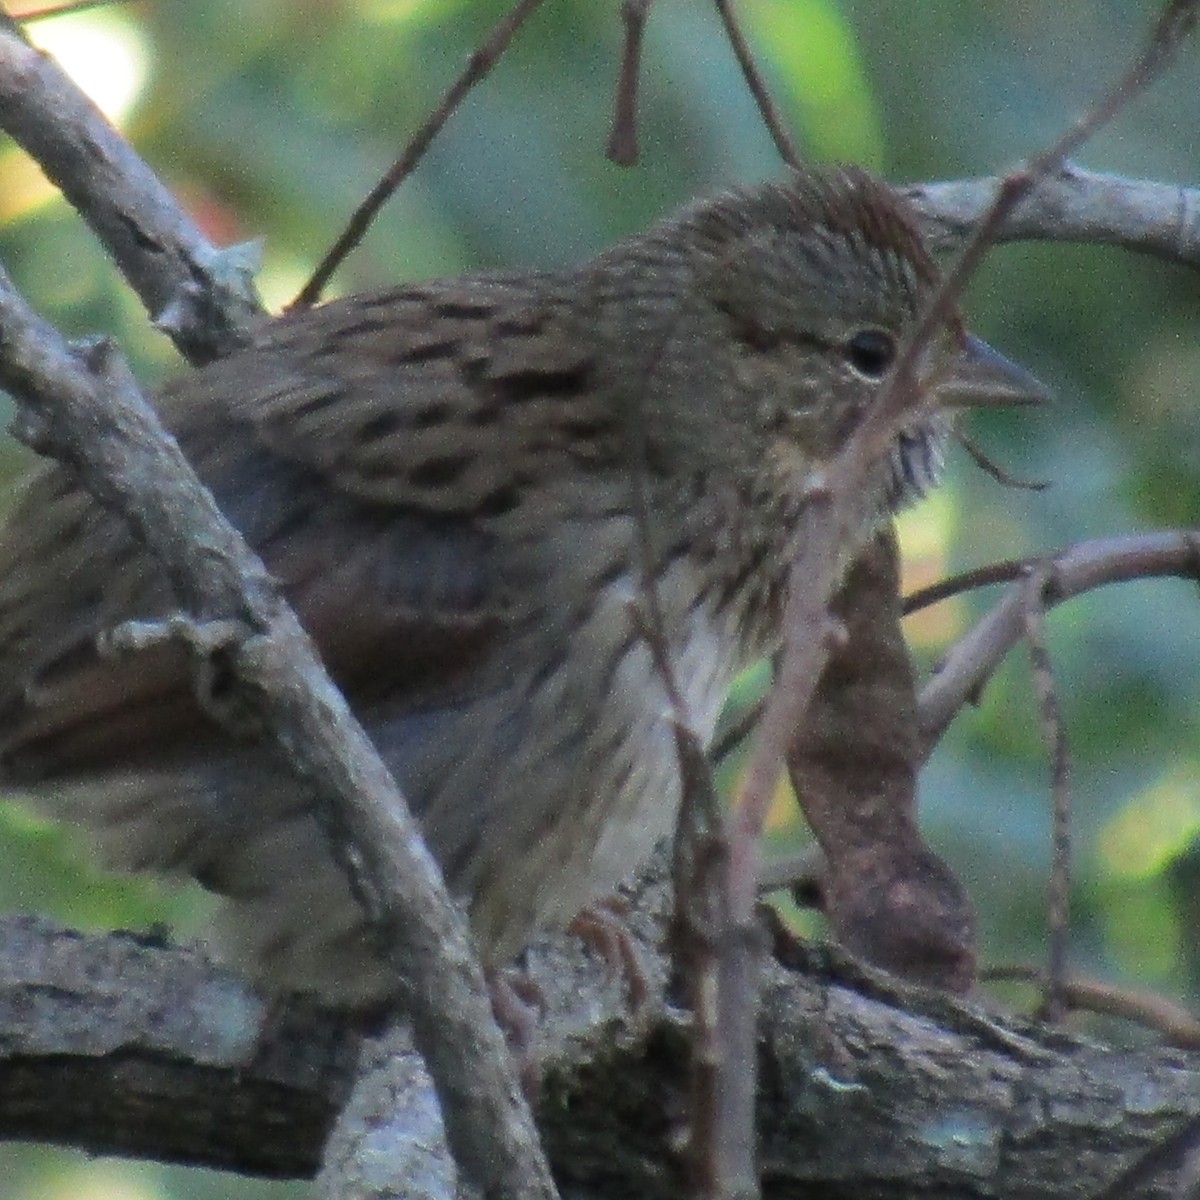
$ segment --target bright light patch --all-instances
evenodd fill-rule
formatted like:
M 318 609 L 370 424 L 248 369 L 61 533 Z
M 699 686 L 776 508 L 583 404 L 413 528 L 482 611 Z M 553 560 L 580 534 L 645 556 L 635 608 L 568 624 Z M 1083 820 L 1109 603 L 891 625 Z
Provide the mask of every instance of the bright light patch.
M 899 539 L 905 557 L 914 557 L 943 559 L 956 531 L 958 512 L 957 500 L 948 486 L 931 491 L 929 495 L 902 511 L 898 516 L 896 522 Z
M 795 793 L 786 774 L 781 772 L 780 778 L 771 802 L 766 819 L 765 828 L 768 833 L 776 833 L 792 829 L 798 825 L 801 812 Z
M 20 837 L 35 837 L 55 828 L 59 824 L 50 818 L 42 816 L 25 806 L 11 800 L 2 800 L 0 804 L 0 828 L 7 834 Z
M 47 179 L 37 164 L 18 147 L 14 146 L 0 152 L 0 179 L 4 180 L 0 191 L 0 224 L 13 220 L 46 203 L 58 194 L 57 190 Z
M 283 258 L 272 253 L 268 244 L 262 270 L 255 275 L 255 285 L 268 312 L 278 313 L 291 303 L 309 278 L 313 266 L 312 262 L 290 257 Z M 331 285 L 322 292 L 322 301 L 337 299 L 340 294 L 336 286 Z
M 118 11 L 103 10 L 82 12 L 30 23 L 26 29 L 33 44 L 52 55 L 74 81 L 116 126 L 127 116 L 146 82 L 149 56 L 145 39 L 140 30 Z
M 906 595 L 939 581 L 948 573 L 948 549 L 955 535 L 958 515 L 958 505 L 951 488 L 946 485 L 898 515 L 896 525 L 901 549 L 902 591 Z M 904 626 L 907 637 L 918 646 L 932 648 L 944 647 L 965 631 L 969 610 L 963 598 L 959 596 L 946 599 L 907 618 Z
M 355 6 L 364 19 L 381 23 L 426 23 L 442 19 L 463 6 L 465 0 L 355 0 Z
M 802 117 L 806 144 L 821 158 L 858 162 L 878 169 L 884 164 L 881 124 L 853 32 L 838 4 L 827 0 L 751 0 L 744 8 L 752 45 L 775 61 Z
M 1186 961 L 1184 937 L 1192 937 L 1192 931 L 1182 928 L 1170 897 L 1154 886 L 1140 882 L 1119 889 L 1103 907 L 1103 924 L 1108 952 L 1122 972 L 1152 987 L 1154 981 L 1167 981 L 1178 975 L 1181 962 Z
M 49 1175 L 36 1194 L 51 1200 L 160 1200 L 164 1193 L 159 1187 L 151 1167 L 134 1164 L 91 1162 L 82 1167 L 73 1166 Z
M 1141 794 L 1134 797 L 1109 821 L 1100 835 L 1099 846 L 1102 857 L 1113 873 L 1120 877 L 1142 879 L 1153 877 L 1188 847 L 1200 832 L 1200 794 L 1194 774 L 1187 776 L 1177 772 L 1168 775 Z
M 114 125 L 119 127 L 132 108 L 147 79 L 149 54 L 142 31 L 118 11 L 82 12 L 30 22 L 25 29 L 33 44 L 50 54 Z M 52 200 L 59 192 L 17 147 L 0 152 L 0 172 L 5 186 L 0 191 L 0 223 L 19 218 Z

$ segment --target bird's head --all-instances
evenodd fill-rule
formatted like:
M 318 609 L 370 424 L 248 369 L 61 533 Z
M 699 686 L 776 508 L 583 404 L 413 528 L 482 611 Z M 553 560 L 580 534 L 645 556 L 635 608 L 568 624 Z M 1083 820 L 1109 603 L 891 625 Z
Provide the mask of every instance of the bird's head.
M 690 437 L 741 467 L 767 468 L 793 488 L 829 462 L 878 399 L 891 369 L 943 276 L 926 247 L 910 204 L 889 186 L 856 167 L 798 171 L 783 182 L 734 191 L 689 209 L 668 227 L 676 245 L 683 247 L 691 283 L 669 339 L 660 352 L 663 368 L 657 390 L 659 410 L 668 413 L 665 435 L 685 445 Z M 960 312 L 953 310 L 918 355 L 915 376 L 919 405 L 899 427 L 890 452 L 880 460 L 874 485 L 881 508 L 898 508 L 936 483 L 952 414 L 965 407 L 1038 402 L 1047 394 L 1035 378 L 969 333 Z

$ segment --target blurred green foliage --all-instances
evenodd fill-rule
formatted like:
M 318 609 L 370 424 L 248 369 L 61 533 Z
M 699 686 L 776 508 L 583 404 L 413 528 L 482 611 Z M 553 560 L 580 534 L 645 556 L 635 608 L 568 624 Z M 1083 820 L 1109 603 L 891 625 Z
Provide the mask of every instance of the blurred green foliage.
M 140 62 L 145 78 L 120 125 L 220 242 L 265 236 L 264 295 L 284 303 L 504 9 L 497 0 L 145 0 L 38 25 L 49 46 L 83 45 L 83 62 L 130 77 Z M 699 192 L 781 171 L 713 12 L 692 0 L 657 0 L 647 32 L 641 99 L 642 163 L 625 171 L 603 159 L 621 34 L 617 0 L 547 0 L 493 76 L 473 93 L 335 281 L 341 292 L 474 267 L 572 264 Z M 1059 397 L 1050 411 L 982 417 L 975 436 L 1013 474 L 1054 483 L 1048 492 L 1008 491 L 959 460 L 942 494 L 905 520 L 914 578 L 1060 546 L 1085 537 L 1196 523 L 1200 508 L 1199 293 L 1189 273 L 1112 249 L 1017 245 L 997 251 L 972 286 L 968 305 L 978 331 L 1041 375 Z M 1071 5 L 999 0 L 742 0 L 745 27 L 789 124 L 810 157 L 863 161 L 899 181 L 995 172 L 1041 147 L 1122 68 L 1159 6 L 1149 0 L 1079 0 Z M 1200 698 L 1200 611 L 1192 584 L 1153 581 L 1109 589 L 1055 611 L 1049 628 L 1075 760 L 1075 969 L 1196 1002 L 1200 779 L 1195 750 Z M 1014 654 L 977 709 L 960 718 L 923 780 L 924 812 L 933 837 L 968 882 L 980 908 L 986 961 L 1039 960 L 1049 846 L 1048 773 L 1025 656 Z M 0 145 L 0 258 L 34 303 L 70 333 L 116 334 L 148 382 L 180 366 L 82 226 L 12 146 Z M 0 810 L 0 909 L 33 908 L 89 925 L 193 922 L 194 897 L 101 877 L 63 835 L 6 806 Z M 1200 97 L 1194 52 L 1085 151 L 1088 167 L 1193 183 Z M 3 1149 L 0 1170 L 9 1197 L 87 1196 L 283 1196 L 304 1188 Z M 954 602 L 912 624 L 925 668 L 991 597 Z M 5 445 L 0 467 L 9 476 L 23 455 Z

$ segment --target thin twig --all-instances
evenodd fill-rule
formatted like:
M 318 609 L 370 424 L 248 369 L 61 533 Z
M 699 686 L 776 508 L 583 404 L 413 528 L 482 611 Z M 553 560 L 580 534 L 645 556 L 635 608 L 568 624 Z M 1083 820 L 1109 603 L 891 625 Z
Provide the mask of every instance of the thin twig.
M 436 108 L 414 135 L 402 153 L 351 216 L 344 230 L 324 257 L 289 308 L 302 308 L 315 304 L 335 270 L 361 240 L 380 209 L 416 166 L 438 133 L 472 88 L 488 74 L 503 55 L 516 33 L 544 0 L 519 0 L 515 7 L 500 21 L 481 46 L 472 53 L 464 70 L 449 88 Z
M 752 925 L 762 829 L 791 738 L 809 707 L 822 668 L 839 631 L 827 609 L 837 578 L 839 555 L 851 541 L 857 520 L 858 491 L 872 463 L 886 452 L 899 425 L 919 411 L 923 400 L 918 377 L 918 360 L 953 315 L 964 286 L 983 259 L 1007 214 L 1034 188 L 1164 69 L 1172 53 L 1195 23 L 1195 3 L 1174 1 L 1159 19 L 1147 45 L 1130 70 L 1048 150 L 1034 157 L 1025 169 L 1014 172 L 1002 182 L 991 207 L 924 312 L 893 367 L 879 397 L 847 441 L 823 480 L 814 480 L 806 520 L 797 532 L 797 551 L 791 572 L 783 625 L 785 645 L 777 683 L 767 703 L 742 793 L 732 820 L 729 875 L 731 919 L 735 928 L 749 930 Z M 738 1026 L 722 1032 L 722 1046 L 753 1046 L 754 1011 L 737 1011 L 722 1001 L 720 1016 Z M 740 1112 L 727 1114 L 730 1122 L 753 1129 L 753 1103 Z M 753 1071 L 752 1054 L 746 1070 Z
M 1169 1044 L 1183 1049 L 1200 1050 L 1200 1019 L 1183 1007 L 1155 994 L 1131 990 L 1094 980 L 1067 975 L 1060 982 L 1060 996 L 1069 1011 L 1086 1012 L 1113 1017 L 1140 1025 L 1157 1033 Z M 1018 964 L 1008 964 L 988 967 L 980 970 L 980 981 L 1012 981 L 1033 984 L 1044 991 L 1048 984 L 1046 972 L 1036 967 Z
M 1105 584 L 1164 576 L 1188 578 L 1200 581 L 1200 532 L 1183 530 L 1086 541 L 1047 557 L 1022 564 L 1004 564 L 974 572 L 941 586 L 944 597 L 950 584 L 963 587 L 995 581 L 1010 573 L 1015 579 L 1042 564 L 1050 573 L 1051 584 L 1042 598 L 1048 608 Z M 923 756 L 927 758 L 963 703 L 977 699 L 988 679 L 1013 646 L 1024 636 L 1023 584 L 1014 584 L 993 609 L 953 646 L 921 692 L 919 703 Z M 986 578 L 986 572 L 995 569 L 996 579 Z M 934 588 L 921 594 L 927 599 Z
M 955 429 L 954 438 L 966 451 L 975 464 L 986 474 L 1004 487 L 1027 491 L 1042 491 L 1049 487 L 1049 481 L 1029 481 L 1020 479 L 1002 467 L 993 460 L 970 438 L 960 429 Z
M 794 168 L 798 168 L 801 160 L 799 152 L 786 128 L 778 109 L 760 73 L 739 25 L 733 9 L 734 0 L 715 0 L 717 10 L 744 77 L 758 107 L 763 120 L 784 162 Z
M 1048 964 L 1041 1016 L 1055 1023 L 1063 1018 L 1067 1007 L 1063 989 L 1066 977 L 1070 927 L 1071 847 L 1071 759 L 1053 669 L 1046 639 L 1044 597 L 1052 580 L 1045 567 L 1030 572 L 1025 584 L 1024 634 L 1029 648 L 1032 678 L 1038 699 L 1043 735 L 1051 754 L 1052 782 L 1052 853 L 1048 892 L 1047 934 L 1048 938 Z
M 610 160 L 622 166 L 631 166 L 637 162 L 639 154 L 637 126 L 637 104 L 644 30 L 647 15 L 653 0 L 623 0 L 621 12 L 625 30 L 621 65 L 614 100 L 614 118 L 606 153 Z
M 714 764 L 719 765 L 740 746 L 753 731 L 762 713 L 765 699 L 760 699 L 748 707 L 726 726 L 710 747 L 710 757 Z
M 1004 560 L 968 570 L 943 579 L 909 594 L 902 602 L 905 616 L 969 591 L 1022 578 L 1027 574 L 1032 564 L 1032 560 Z
M 748 1164 L 753 1165 L 753 1144 L 734 1143 L 722 1122 L 722 1097 L 739 1085 L 739 1069 L 721 1042 L 718 975 L 722 962 L 720 948 L 730 926 L 725 883 L 726 862 L 723 815 L 710 760 L 706 755 L 678 681 L 671 658 L 670 642 L 657 585 L 656 556 L 646 486 L 648 471 L 645 442 L 630 434 L 625 448 L 632 464 L 632 509 L 636 521 L 639 562 L 639 584 L 634 616 L 666 695 L 680 777 L 680 803 L 673 846 L 672 870 L 674 955 L 687 986 L 692 1016 L 688 1161 L 696 1196 L 709 1200 L 735 1196 Z

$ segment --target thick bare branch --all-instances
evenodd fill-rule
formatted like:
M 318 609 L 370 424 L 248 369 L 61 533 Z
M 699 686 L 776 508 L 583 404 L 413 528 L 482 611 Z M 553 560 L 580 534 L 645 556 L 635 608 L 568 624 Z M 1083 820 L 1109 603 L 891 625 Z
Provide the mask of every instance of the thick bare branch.
M 128 934 L 85 935 L 36 918 L 9 917 L 0 924 L 0 1138 L 57 1142 L 94 1152 L 160 1159 L 260 1175 L 286 1177 L 316 1173 L 326 1135 L 353 1082 L 359 1036 L 330 1015 L 296 1009 L 274 1011 L 239 978 L 196 952 Z
M 904 993 L 822 952 L 800 952 L 790 967 L 763 960 L 764 1004 L 757 1043 L 763 1083 L 758 1106 L 767 1200 L 807 1194 L 858 1200 L 908 1200 L 915 1195 L 1018 1196 L 1039 1200 L 1091 1194 L 1200 1113 L 1200 1066 L 1181 1051 L 1146 1047 L 1121 1054 L 1030 1025 L 991 1018 L 979 1008 L 923 992 Z M 263 1006 L 238 980 L 191 953 L 119 935 L 85 936 L 23 918 L 0 923 L 0 1120 L 6 1136 L 70 1142 L 95 1152 L 123 1153 L 282 1176 L 311 1177 L 355 1060 L 351 1045 L 332 1017 L 298 1012 L 267 1023 Z M 605 983 L 604 968 L 567 940 L 537 947 L 530 965 L 549 1005 L 539 1042 L 541 1093 L 539 1121 L 552 1162 L 578 1200 L 679 1200 L 683 1176 L 672 1124 L 661 1113 L 684 1086 L 686 1025 L 661 996 L 668 965 L 653 952 L 662 927 L 646 927 L 643 953 L 655 979 L 650 1006 L 635 1020 L 622 1012 L 621 988 Z M 435 1116 L 418 1107 L 397 1143 L 412 1149 L 414 1172 L 437 1141 Z M 1174 1177 L 1160 1170 L 1122 1196 L 1167 1199 Z M 427 1084 L 413 1074 L 414 1105 Z
M 403 799 L 373 746 L 325 674 L 310 642 L 257 559 L 221 514 L 106 342 L 72 353 L 53 329 L 29 310 L 0 273 L 0 384 L 11 390 L 23 408 L 18 423 L 27 441 L 74 467 L 97 499 L 124 515 L 162 564 L 187 611 L 199 619 L 241 620 L 248 634 L 234 656 L 234 670 L 267 719 L 268 727 L 300 774 L 314 784 L 327 833 L 369 910 L 409 1002 L 418 1044 L 437 1080 L 456 1157 L 466 1176 L 497 1197 L 551 1197 L 555 1193 L 501 1035 L 494 1022 L 464 921 L 452 904 Z
M 1004 221 L 995 235 L 998 242 L 1033 240 L 1112 245 L 1200 269 L 1200 189 L 1154 181 L 1132 179 L 1085 170 L 1069 162 L 1057 172 L 1043 179 Z M 939 248 L 951 251 L 959 249 L 987 208 L 999 182 L 995 177 L 920 184 L 903 189 L 921 214 L 927 237 Z
M 192 363 L 201 363 L 226 354 L 244 340 L 246 330 L 263 312 L 252 282 L 257 265 L 257 247 L 243 246 L 220 250 L 205 239 L 185 211 L 130 146 L 52 58 L 31 46 L 13 19 L 0 11 L 0 126 L 31 155 L 93 230 L 151 315 Z

